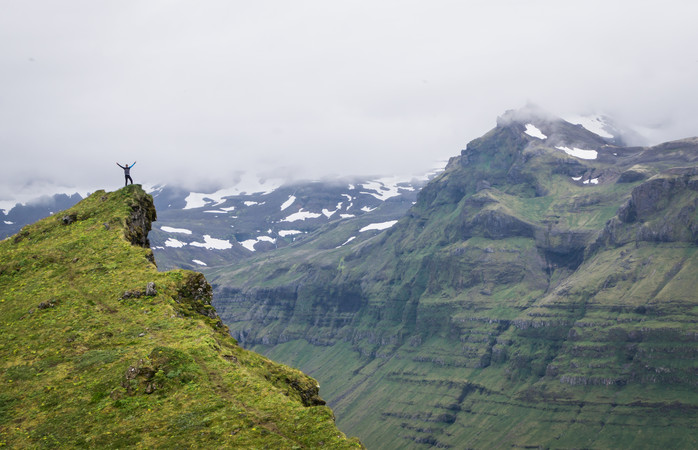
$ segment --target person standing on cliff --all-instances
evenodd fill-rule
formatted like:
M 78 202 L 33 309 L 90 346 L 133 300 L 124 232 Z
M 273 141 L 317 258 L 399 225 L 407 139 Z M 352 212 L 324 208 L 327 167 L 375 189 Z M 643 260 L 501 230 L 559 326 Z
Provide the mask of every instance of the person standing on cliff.
M 133 185 L 133 181 L 130 175 L 130 169 L 136 164 L 135 160 L 134 163 L 129 166 L 127 162 L 124 167 L 117 162 L 116 164 L 124 170 L 125 180 L 125 186 L 128 185 L 129 180 Z

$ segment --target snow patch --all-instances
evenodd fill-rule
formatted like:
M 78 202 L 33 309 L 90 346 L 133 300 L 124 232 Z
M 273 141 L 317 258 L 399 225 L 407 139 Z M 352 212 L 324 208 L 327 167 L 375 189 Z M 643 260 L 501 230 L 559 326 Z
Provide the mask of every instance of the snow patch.
M 595 179 L 590 179 L 583 181 L 583 184 L 598 184 L 599 181 L 598 178 L 593 178 Z
M 333 211 L 329 211 L 328 209 L 323 209 L 322 212 L 322 214 L 329 218 L 334 214 L 338 211 L 337 210 Z
M 368 191 L 376 191 L 374 192 L 369 192 L 363 191 L 360 193 L 371 195 L 380 200 L 384 201 L 390 198 L 400 195 L 397 186 L 392 184 L 387 185 L 380 181 L 370 181 L 361 185 L 361 186 Z
M 283 203 L 280 208 L 281 208 L 281 211 L 285 210 L 295 202 L 296 198 L 294 195 L 290 195 L 292 196 L 289 196 L 288 200 Z
M 193 209 L 208 206 L 217 206 L 225 202 L 227 197 L 245 194 L 251 194 L 258 193 L 266 195 L 272 192 L 282 185 L 281 180 L 266 180 L 250 174 L 245 174 L 239 183 L 233 187 L 221 189 L 212 193 L 204 193 L 192 192 L 185 198 L 186 206 L 182 209 Z
M 10 225 L 14 224 L 14 222 L 10 221 L 4 221 L 5 224 Z
M 368 206 L 365 206 L 361 208 L 361 211 L 368 212 L 370 212 L 376 209 L 375 207 L 373 208 L 372 208 Z
M 298 230 L 281 230 L 278 232 L 279 236 L 284 237 L 293 235 L 302 234 L 302 232 Z
M 562 146 L 556 146 L 556 148 L 563 151 L 569 155 L 582 159 L 591 160 L 596 159 L 599 153 L 595 150 L 588 150 L 576 148 L 570 148 Z
M 209 235 L 204 235 L 204 242 L 192 242 L 188 245 L 209 249 L 223 250 L 232 248 L 232 244 L 227 240 L 213 238 Z
M 577 181 L 581 180 L 582 177 L 580 176 L 576 177 L 572 177 L 571 176 L 572 180 Z
M 350 218 L 357 217 L 353 214 L 340 214 L 340 217 L 343 218 Z
M 399 221 L 395 220 L 391 220 L 393 221 L 389 221 L 380 223 L 376 223 L 370 224 L 360 229 L 359 232 L 363 232 L 371 230 L 383 230 L 391 227 L 397 223 Z
M 255 251 L 254 246 L 257 242 L 257 240 L 255 239 L 248 239 L 250 240 L 241 241 L 240 244 L 245 248 L 250 251 L 254 252 Z
M 298 212 L 292 214 L 281 220 L 281 222 L 290 222 L 299 221 L 299 220 L 303 221 L 307 219 L 312 219 L 320 217 L 322 214 L 305 211 L 301 208 Z
M 366 190 L 359 193 L 371 195 L 380 200 L 384 201 L 390 198 L 400 195 L 400 190 L 414 191 L 414 187 L 409 184 L 413 177 L 402 177 L 397 176 L 393 177 L 387 177 L 366 182 L 360 185 Z M 375 191 L 373 192 L 365 192 L 367 191 Z
M 580 125 L 589 131 L 603 138 L 611 139 L 615 137 L 605 129 L 608 125 L 602 116 L 598 115 L 592 115 L 590 116 L 575 116 L 567 118 L 566 120 L 571 123 Z
M 170 233 L 192 234 L 192 231 L 187 229 L 181 228 L 177 228 L 166 226 L 162 226 L 159 228 L 163 231 Z
M 203 266 L 207 266 L 207 264 L 201 261 L 196 259 L 192 259 L 192 263 L 193 262 L 199 265 Z
M 254 246 L 259 242 L 261 241 L 265 241 L 273 243 L 277 242 L 276 241 L 276 239 L 268 236 L 259 236 L 255 239 L 250 239 L 240 242 L 241 245 L 248 250 L 254 252 L 255 250 Z
M 530 136 L 536 138 L 543 140 L 547 139 L 547 136 L 541 132 L 541 130 L 536 127 L 532 124 L 531 125 L 530 123 L 525 125 L 526 129 L 525 128 L 525 133 Z
M 187 244 L 176 239 L 172 238 L 168 238 L 166 242 L 164 243 L 165 247 L 169 247 L 178 248 L 184 247 Z

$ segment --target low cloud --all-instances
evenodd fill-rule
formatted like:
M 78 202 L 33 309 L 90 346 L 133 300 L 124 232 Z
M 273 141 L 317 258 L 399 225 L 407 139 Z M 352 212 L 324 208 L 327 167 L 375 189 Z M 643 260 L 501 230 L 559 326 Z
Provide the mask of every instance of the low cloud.
M 0 146 L 5 164 L 0 185 L 0 201 L 12 199 L 55 185 L 67 189 L 116 189 L 123 184 L 123 174 L 114 162 L 138 161 L 132 172 L 135 183 L 171 182 L 189 186 L 209 187 L 230 183 L 243 171 L 297 178 L 316 178 L 330 175 L 416 173 L 429 170 L 435 162 L 457 154 L 468 142 L 489 130 L 504 111 L 533 102 L 560 116 L 598 111 L 634 128 L 652 143 L 698 134 L 698 88 L 698 57 L 688 43 L 698 42 L 697 6 L 684 1 L 649 2 L 553 1 L 472 3 L 452 1 L 424 2 L 261 2 L 242 6 L 235 2 L 126 1 L 95 5 L 88 1 L 71 0 L 49 5 L 32 1 L 9 3 L 0 17 Z

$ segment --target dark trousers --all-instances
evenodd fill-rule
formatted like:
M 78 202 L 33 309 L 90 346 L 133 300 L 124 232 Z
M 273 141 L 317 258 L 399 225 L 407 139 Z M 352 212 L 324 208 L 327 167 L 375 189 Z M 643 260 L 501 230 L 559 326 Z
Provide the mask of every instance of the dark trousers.
M 127 183 L 130 181 L 132 185 L 133 183 L 133 181 L 130 175 L 125 175 L 125 186 L 129 184 Z

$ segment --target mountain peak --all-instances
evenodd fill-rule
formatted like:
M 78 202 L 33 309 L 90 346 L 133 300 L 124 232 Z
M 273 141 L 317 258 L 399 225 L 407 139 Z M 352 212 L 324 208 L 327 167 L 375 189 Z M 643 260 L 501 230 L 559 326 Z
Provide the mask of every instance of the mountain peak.
M 536 125 L 559 121 L 563 120 L 548 111 L 537 105 L 532 103 L 528 103 L 519 109 L 513 109 L 505 111 L 505 113 L 497 118 L 497 126 L 508 126 L 514 123 L 524 124 L 528 123 L 532 123 Z

